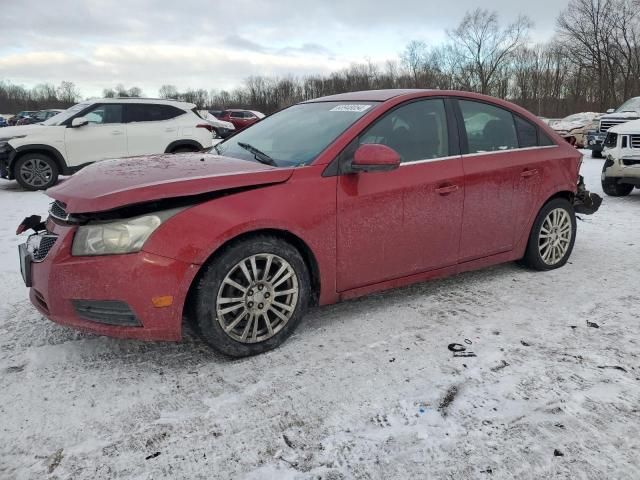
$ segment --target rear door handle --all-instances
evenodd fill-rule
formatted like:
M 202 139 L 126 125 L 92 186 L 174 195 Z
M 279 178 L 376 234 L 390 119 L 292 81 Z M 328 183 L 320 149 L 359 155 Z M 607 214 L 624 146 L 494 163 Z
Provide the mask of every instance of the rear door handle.
M 446 185 L 435 189 L 436 193 L 440 194 L 441 195 L 446 195 L 454 192 L 458 190 L 460 186 L 456 185 Z
M 537 169 L 527 169 L 522 172 L 521 175 L 522 178 L 527 178 L 535 176 L 539 174 L 539 170 Z
M 116 131 L 112 131 L 112 135 L 116 136 L 118 135 L 122 135 L 125 133 L 122 131 L 114 130 Z

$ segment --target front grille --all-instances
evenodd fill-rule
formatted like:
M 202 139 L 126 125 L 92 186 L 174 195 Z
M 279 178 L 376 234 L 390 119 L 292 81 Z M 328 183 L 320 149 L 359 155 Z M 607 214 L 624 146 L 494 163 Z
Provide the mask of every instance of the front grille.
M 53 246 L 56 242 L 58 237 L 55 235 L 48 235 L 50 234 L 41 236 L 39 245 L 35 248 L 32 254 L 32 257 L 35 262 L 40 262 L 44 260 Z
M 630 159 L 623 159 L 622 161 L 625 166 L 636 166 L 640 165 L 640 160 Z
M 638 149 L 640 149 L 640 135 L 630 135 L 630 140 L 631 148 Z
M 77 315 L 81 318 L 89 321 L 118 326 L 123 326 L 138 327 L 142 326 L 135 314 L 126 303 L 120 301 L 108 300 L 71 300 Z
M 68 220 L 68 215 L 66 211 L 66 205 L 59 201 L 55 201 L 51 204 L 49 212 L 51 216 L 59 220 L 66 221 Z
M 600 127 L 599 131 L 602 133 L 606 133 L 611 128 L 617 125 L 628 122 L 628 121 L 635 120 L 635 118 L 626 118 L 624 119 L 602 119 L 600 122 Z

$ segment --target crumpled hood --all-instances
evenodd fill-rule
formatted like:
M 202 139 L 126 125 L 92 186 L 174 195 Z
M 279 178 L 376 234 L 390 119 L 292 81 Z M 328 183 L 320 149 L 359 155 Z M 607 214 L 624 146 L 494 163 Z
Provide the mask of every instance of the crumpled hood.
M 556 132 L 561 131 L 571 131 L 575 129 L 584 127 L 593 122 L 591 121 L 586 122 L 584 121 L 558 121 L 552 125 L 552 129 L 556 131 Z
M 293 172 L 293 168 L 276 168 L 256 162 L 202 153 L 174 155 L 170 154 L 134 157 L 98 162 L 83 169 L 70 178 L 47 190 L 47 195 L 66 204 L 67 213 L 85 213 L 106 211 L 130 205 L 143 203 L 162 199 L 182 197 L 237 188 L 286 182 Z
M 633 120 L 628 122 L 617 125 L 609 129 L 609 131 L 618 134 L 640 134 L 640 120 Z

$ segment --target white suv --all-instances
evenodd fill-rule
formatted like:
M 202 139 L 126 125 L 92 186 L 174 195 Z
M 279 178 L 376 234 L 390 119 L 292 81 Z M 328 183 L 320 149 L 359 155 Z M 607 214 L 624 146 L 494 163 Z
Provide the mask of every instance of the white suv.
M 70 175 L 86 165 L 104 159 L 153 154 L 198 151 L 212 146 L 213 126 L 198 115 L 195 105 L 178 101 L 134 98 L 114 98 L 82 102 L 40 124 L 10 127 L 0 130 L 0 178 L 16 179 L 21 186 L 30 190 L 43 190 L 55 184 L 59 175 Z

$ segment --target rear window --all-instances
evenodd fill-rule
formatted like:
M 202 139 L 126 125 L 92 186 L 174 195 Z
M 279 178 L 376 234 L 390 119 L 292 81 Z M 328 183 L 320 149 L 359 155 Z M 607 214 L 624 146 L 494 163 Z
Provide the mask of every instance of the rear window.
M 519 143 L 520 148 L 534 147 L 538 145 L 537 127 L 524 119 L 514 114 L 514 116 L 516 127 Z
M 184 111 L 176 107 L 170 105 L 148 104 L 127 104 L 126 108 L 127 112 L 127 122 L 144 122 L 161 121 L 171 119 L 186 113 Z

